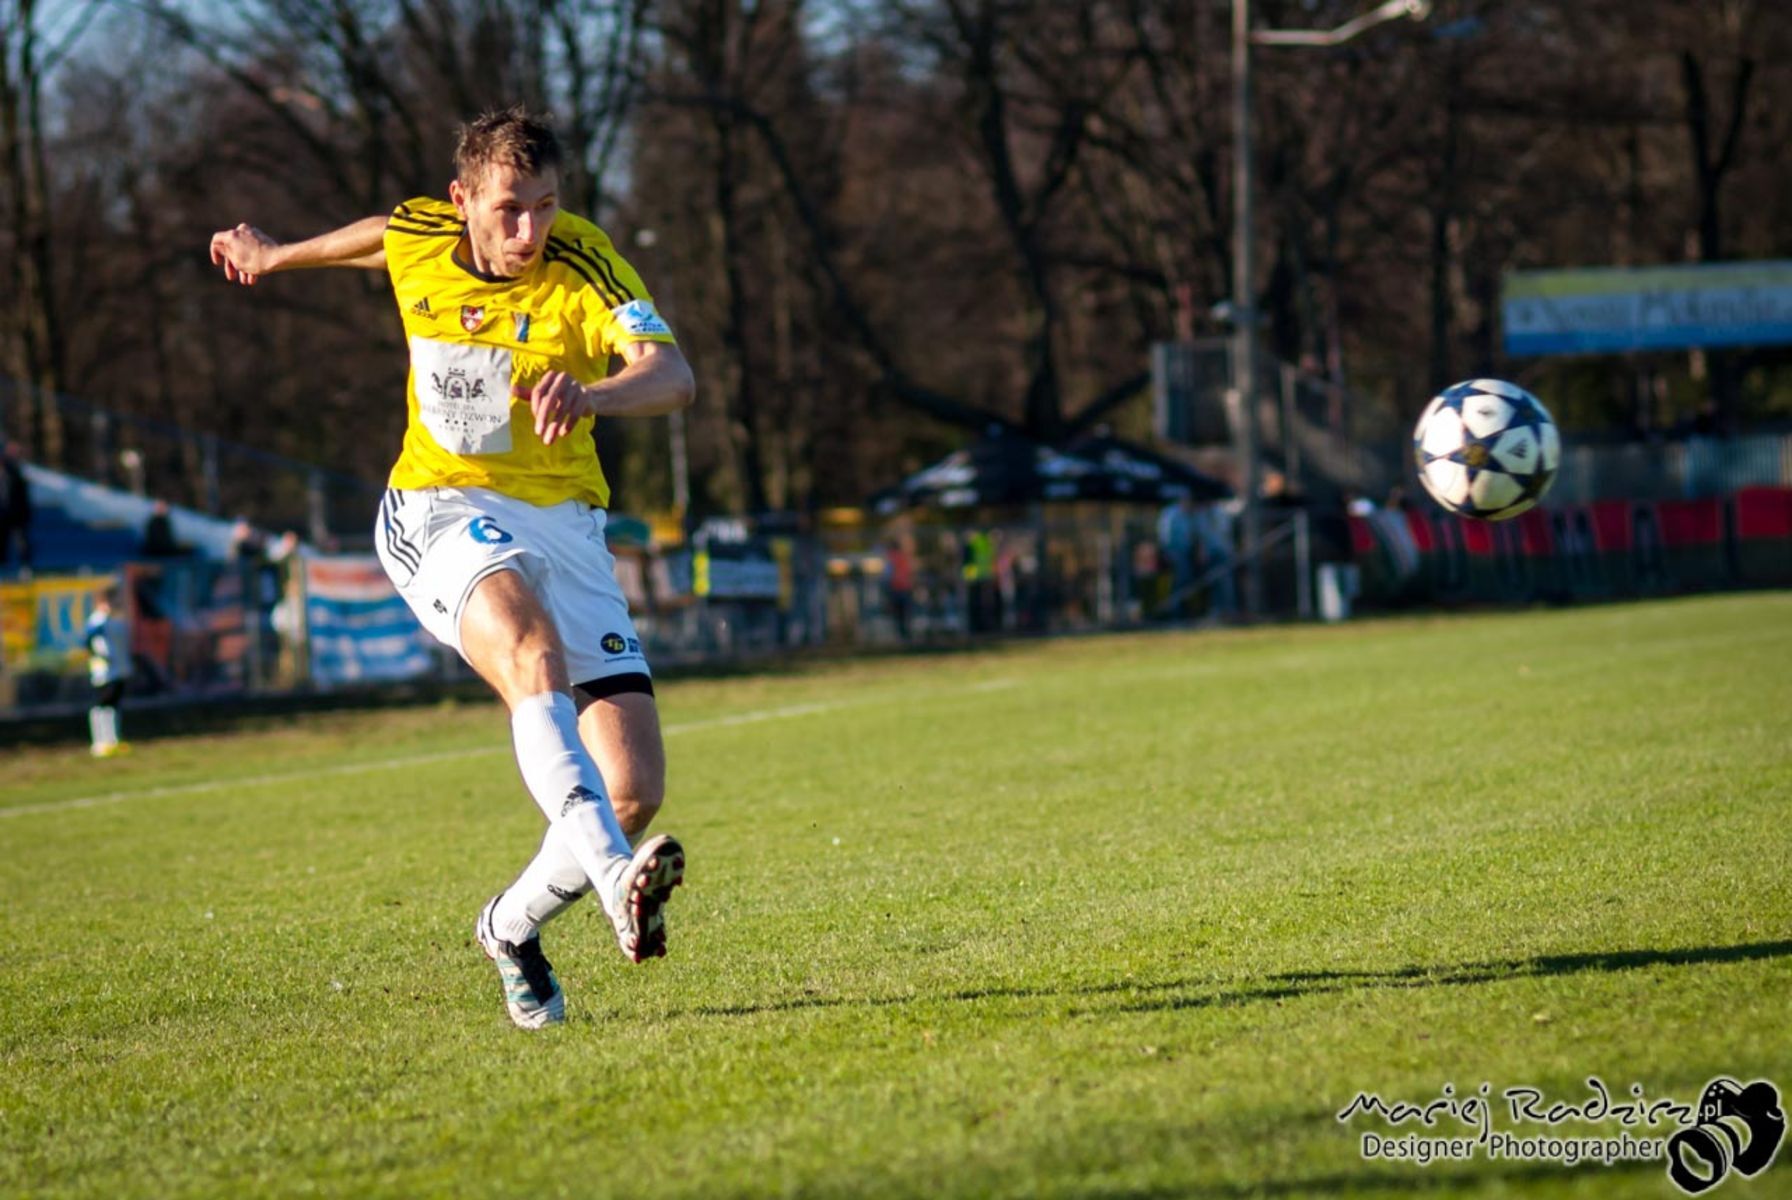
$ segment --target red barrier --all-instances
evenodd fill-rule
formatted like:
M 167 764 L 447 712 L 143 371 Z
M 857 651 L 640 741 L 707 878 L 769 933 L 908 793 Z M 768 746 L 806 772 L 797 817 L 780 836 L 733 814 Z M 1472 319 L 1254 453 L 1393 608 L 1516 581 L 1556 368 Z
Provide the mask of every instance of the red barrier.
M 1601 553 L 1630 553 L 1634 540 L 1632 502 L 1625 500 L 1596 501 L 1586 506 L 1593 532 L 1596 550 Z
M 1792 539 L 1792 488 L 1759 486 L 1741 489 L 1735 496 L 1737 537 L 1742 540 Z
M 1553 556 L 1556 550 L 1549 516 L 1545 511 L 1533 508 L 1515 518 L 1522 551 L 1527 557 L 1540 558 Z
M 1493 526 L 1488 521 L 1459 518 L 1464 546 L 1470 557 L 1484 558 L 1493 556 L 1496 551 Z
M 1792 488 L 1759 486 L 1740 489 L 1734 498 L 1737 567 L 1742 578 L 1751 583 L 1783 585 L 1792 581 Z
M 1656 505 L 1663 545 L 1668 548 L 1700 547 L 1718 544 L 1723 540 L 1723 520 L 1720 502 L 1714 498 L 1706 499 L 1661 501 Z
M 1415 509 L 1408 509 L 1405 514 L 1407 522 L 1417 548 L 1422 555 L 1430 554 L 1437 549 L 1437 535 L 1431 520 L 1422 512 Z

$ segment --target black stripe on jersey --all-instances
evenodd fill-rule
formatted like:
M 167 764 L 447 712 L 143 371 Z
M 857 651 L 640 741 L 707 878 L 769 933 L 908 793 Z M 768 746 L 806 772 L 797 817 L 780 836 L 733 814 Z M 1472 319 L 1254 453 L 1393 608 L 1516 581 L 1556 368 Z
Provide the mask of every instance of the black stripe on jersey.
M 602 275 L 609 287 L 594 282 L 610 301 L 613 308 L 637 298 L 622 283 L 612 265 L 601 256 L 572 243 L 558 242 L 559 247 L 568 255 L 577 259 Z M 556 239 L 550 237 L 549 244 L 556 245 Z
M 615 270 L 614 265 L 601 256 L 595 256 L 599 267 L 614 287 L 625 303 L 638 299 L 621 280 Z
M 609 290 L 588 264 L 570 255 L 561 247 L 550 241 L 543 255 L 544 261 L 552 263 L 561 263 L 571 270 L 601 295 L 610 307 L 616 307 L 618 302 Z
M 450 227 L 442 228 L 417 226 L 394 217 L 388 220 L 388 230 L 414 236 L 446 236 L 459 237 L 463 230 L 458 227 Z
M 459 226 L 463 223 L 458 218 L 411 208 L 408 203 L 400 203 L 391 216 L 421 225 L 440 226 Z

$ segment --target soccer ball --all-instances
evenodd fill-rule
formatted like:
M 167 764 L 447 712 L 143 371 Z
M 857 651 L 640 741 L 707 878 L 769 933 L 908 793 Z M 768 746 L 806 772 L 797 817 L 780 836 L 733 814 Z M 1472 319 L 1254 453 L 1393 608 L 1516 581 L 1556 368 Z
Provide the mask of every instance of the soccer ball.
M 1490 379 L 1478 379 L 1452 385 L 1433 398 L 1418 420 L 1412 440 L 1419 478 L 1433 498 L 1448 510 L 1474 518 L 1496 521 L 1511 518 L 1535 506 L 1551 486 L 1560 461 L 1560 434 L 1549 413 L 1532 394 L 1512 383 Z

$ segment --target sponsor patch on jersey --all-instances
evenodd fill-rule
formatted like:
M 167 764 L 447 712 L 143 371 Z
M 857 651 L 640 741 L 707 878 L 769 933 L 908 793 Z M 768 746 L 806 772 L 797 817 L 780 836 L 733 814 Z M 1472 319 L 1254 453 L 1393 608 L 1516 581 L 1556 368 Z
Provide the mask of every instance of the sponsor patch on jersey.
M 520 343 L 528 343 L 531 321 L 529 313 L 512 313 L 513 328 L 515 340 Z
M 611 632 L 604 635 L 599 644 L 606 654 L 617 655 L 624 653 L 626 646 L 626 641 L 619 633 Z
M 610 311 L 624 334 L 636 337 L 661 336 L 669 335 L 671 331 L 667 323 L 660 316 L 650 300 L 633 300 Z
M 510 424 L 511 351 L 498 347 L 450 344 L 415 336 L 410 339 L 412 369 L 420 421 L 443 450 L 456 455 L 508 453 L 513 448 Z
M 428 316 L 432 315 L 428 297 L 423 297 L 416 302 L 409 310 L 412 315 L 423 316 Z
M 463 328 L 469 333 L 477 332 L 483 325 L 485 321 L 485 309 L 481 306 L 462 305 L 460 312 L 460 318 Z

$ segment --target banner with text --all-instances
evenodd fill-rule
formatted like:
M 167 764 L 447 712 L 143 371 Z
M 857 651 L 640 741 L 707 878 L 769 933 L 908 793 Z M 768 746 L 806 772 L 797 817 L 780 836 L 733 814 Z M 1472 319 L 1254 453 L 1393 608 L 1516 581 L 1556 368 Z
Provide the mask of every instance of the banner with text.
M 436 667 L 435 644 L 393 588 L 374 556 L 308 557 L 304 563 L 307 642 L 312 682 L 322 687 L 369 682 L 413 679 L 427 675 Z
M 1503 286 L 1504 346 L 1513 355 L 1599 353 L 1792 343 L 1792 261 L 1760 261 L 1652 267 L 1519 272 L 1506 275 Z

